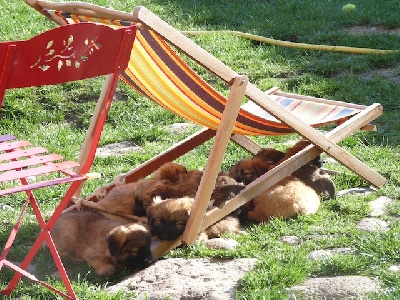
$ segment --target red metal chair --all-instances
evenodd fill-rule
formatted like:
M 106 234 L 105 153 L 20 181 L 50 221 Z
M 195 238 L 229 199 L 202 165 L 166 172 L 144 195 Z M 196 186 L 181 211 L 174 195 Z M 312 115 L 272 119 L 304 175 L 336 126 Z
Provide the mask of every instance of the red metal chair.
M 56 154 L 45 154 L 47 150 L 40 147 L 33 147 L 28 141 L 19 141 L 12 135 L 0 135 L 0 194 L 0 201 L 3 196 L 22 192 L 26 193 L 27 199 L 0 256 L 0 271 L 5 265 L 16 272 L 8 285 L 1 293 L 9 296 L 23 275 L 32 280 L 39 283 L 67 299 L 75 299 L 76 297 L 67 274 L 50 235 L 50 231 L 60 214 L 73 198 L 79 197 L 83 182 L 88 178 L 87 174 L 92 164 L 105 120 L 118 82 L 118 76 L 127 66 L 136 32 L 136 25 L 118 29 L 113 29 L 107 26 L 90 23 L 80 23 L 56 28 L 38 35 L 28 40 L 4 42 L 0 43 L 0 108 L 7 89 L 57 84 L 105 75 L 106 79 L 77 161 L 62 161 L 63 157 Z M 42 231 L 19 266 L 6 259 L 21 225 L 21 222 L 30 204 Z M 38 279 L 26 270 L 44 241 L 47 244 L 63 281 L 67 294 Z M 44 220 L 33 190 L 67 183 L 69 187 L 48 221 Z M 30 182 L 29 176 L 39 176 L 40 182 Z

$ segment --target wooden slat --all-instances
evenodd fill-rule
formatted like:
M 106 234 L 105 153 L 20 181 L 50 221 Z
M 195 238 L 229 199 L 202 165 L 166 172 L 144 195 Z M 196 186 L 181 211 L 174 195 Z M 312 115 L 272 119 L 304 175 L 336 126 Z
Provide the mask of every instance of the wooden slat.
M 41 182 L 31 183 L 33 184 L 22 185 L 5 189 L 0 191 L 0 196 L 2 196 L 30 190 L 51 186 L 58 185 L 71 182 L 77 181 L 81 181 L 87 179 L 87 177 L 83 175 L 76 175 L 70 177 L 54 179 L 55 180 L 48 180 Z
M 0 175 L 0 182 L 11 181 L 9 180 L 14 180 L 30 176 L 35 176 L 48 173 L 61 171 L 65 169 L 68 169 L 73 168 L 79 166 L 79 164 L 75 162 L 67 161 L 66 162 L 62 162 L 60 163 L 42 166 L 37 168 L 33 168 L 25 170 L 18 171 L 8 172 L 4 174 Z
M 63 157 L 57 154 L 48 154 L 50 155 L 37 156 L 22 160 L 8 162 L 0 165 L 0 172 L 18 169 L 31 166 L 42 164 L 59 160 L 61 160 Z
M 324 98 L 320 98 L 309 96 L 285 92 L 278 90 L 273 93 L 273 95 L 274 95 L 297 99 L 306 101 L 326 104 L 345 107 L 362 110 L 366 109 L 367 106 L 358 104 L 335 100 L 329 100 Z
M 0 151 L 7 151 L 12 150 L 23 147 L 30 146 L 31 144 L 29 142 L 25 141 L 14 141 L 16 142 L 5 143 L 1 143 L 0 146 Z
M 45 148 L 39 147 L 36 147 L 27 149 L 23 150 L 18 150 L 6 153 L 0 155 L 0 161 L 8 160 L 17 159 L 23 158 L 39 154 L 48 152 Z

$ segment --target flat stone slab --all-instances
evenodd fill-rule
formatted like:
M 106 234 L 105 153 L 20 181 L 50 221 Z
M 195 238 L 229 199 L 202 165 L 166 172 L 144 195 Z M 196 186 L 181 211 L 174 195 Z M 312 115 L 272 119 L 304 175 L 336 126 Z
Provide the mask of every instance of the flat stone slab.
M 328 300 L 358 299 L 365 299 L 365 295 L 371 292 L 378 291 L 380 287 L 378 282 L 367 277 L 361 276 L 339 276 L 335 277 L 324 277 L 310 278 L 301 284 L 290 288 L 288 290 L 291 295 L 287 299 Z
M 336 195 L 338 197 L 340 197 L 347 194 L 368 194 L 378 191 L 373 187 L 363 187 L 361 188 L 352 188 L 344 190 L 338 191 Z
M 185 133 L 188 129 L 193 128 L 197 125 L 189 123 L 188 123 L 175 123 L 171 125 L 165 127 L 166 130 L 172 134 L 176 134 L 174 135 Z
M 192 259 L 175 258 L 171 259 L 160 260 L 144 270 L 138 272 L 119 283 L 108 288 L 109 291 L 116 292 L 121 290 L 137 292 L 137 299 L 156 300 L 167 299 L 171 300 L 186 299 L 207 299 L 220 300 L 235 299 L 235 292 L 238 284 L 245 273 L 253 269 L 256 263 L 256 259 L 249 258 L 226 260 Z
M 135 144 L 134 142 L 130 141 L 125 141 L 123 142 L 109 144 L 103 147 L 99 147 L 96 151 L 96 157 L 105 157 L 122 155 L 132 151 L 139 152 L 143 151 L 143 149 Z
M 376 218 L 363 218 L 356 226 L 356 228 L 364 230 L 373 232 L 376 231 L 385 231 L 389 230 L 389 226 L 386 221 L 381 220 Z
M 331 249 L 324 249 L 311 251 L 308 255 L 308 258 L 312 260 L 317 260 L 326 259 L 331 257 L 335 255 L 346 254 L 351 254 L 355 252 L 350 248 L 333 248 Z
M 370 202 L 371 212 L 370 211 L 370 216 L 374 217 L 381 216 L 385 214 L 386 214 L 388 206 L 393 202 L 393 200 L 389 198 L 384 196 L 380 196 L 375 200 Z

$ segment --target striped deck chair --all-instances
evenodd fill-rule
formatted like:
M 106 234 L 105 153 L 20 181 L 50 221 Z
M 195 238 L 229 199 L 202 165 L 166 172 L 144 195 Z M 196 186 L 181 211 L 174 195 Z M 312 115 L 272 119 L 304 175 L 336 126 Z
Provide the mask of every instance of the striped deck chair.
M 379 103 L 369 106 L 365 106 L 282 92 L 277 88 L 264 92 L 250 83 L 246 77 L 237 73 L 144 7 L 137 7 L 132 14 L 113 10 L 102 7 L 79 2 L 67 3 L 53 3 L 45 1 L 25 0 L 31 6 L 58 24 L 81 22 L 98 22 L 118 27 L 136 23 L 140 24 L 131 54 L 131 61 L 122 76 L 124 81 L 140 93 L 176 114 L 203 126 L 202 130 L 124 175 L 124 182 L 132 182 L 149 175 L 163 163 L 177 158 L 208 140 L 215 137 L 185 232 L 180 240 L 172 242 L 166 242 L 153 249 L 154 258 L 160 256 L 181 243 L 193 244 L 199 232 L 216 222 L 260 193 L 269 188 L 323 152 L 329 155 L 374 185 L 382 186 L 387 180 L 336 144 L 356 131 L 362 129 L 373 129 L 372 121 L 382 114 L 382 107 Z M 237 196 L 227 202 L 223 208 L 205 212 L 229 141 L 232 140 L 250 152 L 255 153 L 262 148 L 252 140 L 249 136 L 271 136 L 288 134 L 295 132 L 309 140 L 312 144 L 251 183 Z M 224 97 L 204 80 L 182 59 L 181 55 L 188 57 L 218 77 L 230 87 L 229 97 Z M 327 124 L 337 124 L 333 130 L 324 135 L 315 128 Z M 106 193 L 121 181 L 119 177 L 115 182 L 104 188 Z M 85 199 L 89 202 L 96 199 L 97 193 Z M 250 101 L 242 105 L 244 96 Z

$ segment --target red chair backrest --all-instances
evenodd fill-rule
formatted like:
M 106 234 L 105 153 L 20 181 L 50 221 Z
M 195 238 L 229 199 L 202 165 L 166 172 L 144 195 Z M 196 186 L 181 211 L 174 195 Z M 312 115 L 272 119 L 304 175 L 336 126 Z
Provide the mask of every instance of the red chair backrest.
M 58 27 L 38 35 L 28 40 L 3 42 L 0 43 L 0 102 L 6 89 L 55 84 L 113 73 L 118 69 L 122 70 L 126 68 L 129 59 L 133 41 L 135 37 L 136 29 L 135 24 L 129 27 L 114 29 L 104 25 L 89 23 L 77 23 Z

